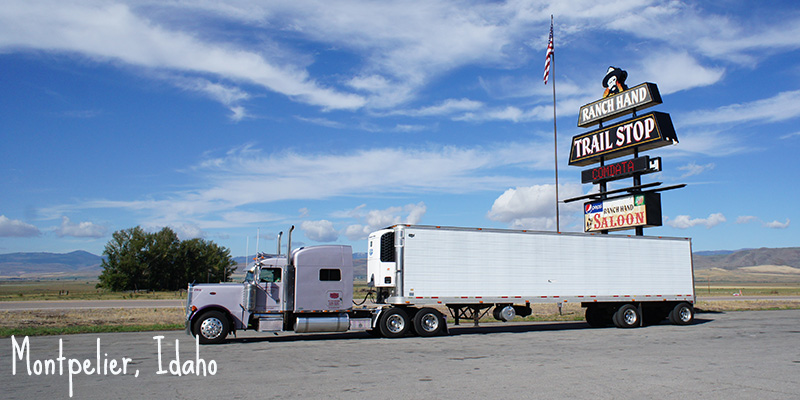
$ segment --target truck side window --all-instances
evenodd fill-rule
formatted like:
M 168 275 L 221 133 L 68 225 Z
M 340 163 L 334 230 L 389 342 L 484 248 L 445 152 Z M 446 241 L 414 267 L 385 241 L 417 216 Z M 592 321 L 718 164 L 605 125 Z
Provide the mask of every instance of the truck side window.
M 260 282 L 281 282 L 281 268 L 262 268 L 260 275 Z
M 320 281 L 341 281 L 341 269 L 320 269 L 319 276 Z

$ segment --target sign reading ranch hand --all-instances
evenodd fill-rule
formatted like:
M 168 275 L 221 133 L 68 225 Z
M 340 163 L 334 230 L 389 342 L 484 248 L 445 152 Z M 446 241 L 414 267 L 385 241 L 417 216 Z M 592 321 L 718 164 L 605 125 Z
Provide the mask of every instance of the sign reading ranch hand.
M 645 227 L 662 226 L 660 194 L 649 192 L 613 199 L 585 203 L 585 232 L 625 230 L 640 226 Z
M 582 106 L 579 111 L 578 127 L 589 127 L 597 124 L 603 121 L 608 120 L 662 103 L 659 91 L 655 84 L 646 82 L 624 91 L 596 101 L 592 103 Z
M 635 148 L 641 151 L 657 148 L 677 143 L 678 140 L 669 114 L 658 112 L 652 112 L 642 116 L 630 119 L 605 128 L 574 136 L 572 140 L 569 165 L 583 166 L 599 162 L 602 156 L 606 159 L 615 158 L 634 153 Z

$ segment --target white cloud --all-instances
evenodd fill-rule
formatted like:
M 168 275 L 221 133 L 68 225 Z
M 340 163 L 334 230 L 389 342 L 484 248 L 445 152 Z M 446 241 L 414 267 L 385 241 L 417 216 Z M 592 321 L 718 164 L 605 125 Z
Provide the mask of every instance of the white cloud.
M 737 224 L 744 224 L 760 220 L 757 217 L 753 216 L 739 216 L 736 221 Z
M 680 178 L 685 178 L 691 176 L 698 175 L 706 171 L 714 169 L 715 165 L 714 163 L 711 163 L 703 165 L 699 165 L 694 162 L 690 162 L 690 163 L 684 166 L 678 167 L 678 170 L 687 171 Z
M 676 129 L 681 133 L 678 133 L 679 141 L 679 145 L 666 147 L 663 151 L 687 155 L 698 154 L 714 157 L 730 156 L 731 155 L 754 151 L 755 147 L 743 144 L 740 138 L 723 130 L 709 129 Z
M 60 237 L 68 236 L 77 237 L 99 238 L 105 236 L 107 231 L 106 227 L 89 222 L 71 223 L 68 217 L 63 216 L 61 226 L 55 230 L 56 234 Z
M 25 48 L 67 54 L 78 54 L 100 62 L 119 62 L 138 67 L 187 74 L 208 74 L 233 81 L 250 83 L 290 97 L 298 101 L 331 109 L 357 109 L 366 103 L 361 96 L 337 91 L 320 85 L 301 67 L 275 63 L 258 52 L 245 49 L 235 45 L 203 40 L 199 35 L 157 23 L 128 6 L 120 3 L 96 2 L 73 3 L 66 1 L 41 2 L 15 1 L 11 0 L 4 3 L 0 16 L 0 48 L 7 49 Z M 212 95 L 226 95 L 214 92 L 220 88 L 210 87 L 202 90 Z M 241 109 L 233 109 L 233 118 L 243 115 Z
M 177 235 L 181 240 L 186 240 L 198 238 L 203 238 L 206 236 L 203 230 L 197 225 L 190 223 L 186 223 L 182 224 L 176 224 L 169 226 Z
M 365 210 L 365 205 L 361 205 L 355 209 L 339 214 L 360 220 L 364 224 L 353 224 L 346 227 L 343 234 L 350 240 L 358 240 L 365 239 L 371 232 L 398 224 L 419 224 L 427 210 L 426 205 L 422 202 L 415 204 L 411 204 L 401 207 L 392 207 L 381 210 Z
M 744 224 L 754 222 L 759 222 L 763 225 L 761 226 L 772 229 L 787 229 L 790 225 L 790 220 L 787 218 L 785 222 L 780 222 L 776 220 L 769 222 L 763 222 L 760 218 L 753 216 L 741 216 L 737 218 L 736 224 Z
M 788 228 L 790 224 L 790 220 L 788 219 L 784 222 L 780 222 L 776 220 L 771 222 L 765 223 L 764 226 L 768 228 L 775 229 L 784 229 Z
M 508 189 L 494 201 L 491 210 L 487 213 L 487 217 L 492 220 L 508 223 L 511 228 L 518 229 L 534 229 L 547 230 L 554 229 L 556 225 L 555 214 L 555 185 L 546 184 Z M 565 199 L 578 196 L 582 194 L 581 184 L 560 184 L 559 189 L 559 199 Z M 580 204 L 575 203 L 563 204 L 559 204 L 559 214 L 574 213 L 580 209 Z
M 666 52 L 660 51 L 645 58 L 642 67 L 642 75 L 646 81 L 658 82 L 659 92 L 664 95 L 699 87 L 711 85 L 719 81 L 724 76 L 724 68 L 711 68 L 700 65 L 697 60 L 685 52 Z
M 800 100 L 800 90 L 782 92 L 772 97 L 748 102 L 731 104 L 711 110 L 702 110 L 690 113 L 681 118 L 681 123 L 685 125 L 696 125 L 729 124 L 757 121 L 762 122 L 775 122 L 784 121 L 800 117 L 800 107 L 796 107 Z
M 4 215 L 0 215 L 0 237 L 30 237 L 39 236 L 41 233 L 39 229 L 33 225 L 24 222 L 19 220 L 11 220 Z
M 403 115 L 421 117 L 450 115 L 467 111 L 476 110 L 483 107 L 484 103 L 463 98 L 461 99 L 448 99 L 437 105 L 425 107 L 417 109 L 407 110 L 398 110 L 390 112 L 389 115 Z
M 687 215 L 680 215 L 667 221 L 667 224 L 674 228 L 681 229 L 685 229 L 700 225 L 704 226 L 707 228 L 711 228 L 727 221 L 722 213 L 713 213 L 707 218 L 697 218 L 693 219 Z
M 338 240 L 338 233 L 335 229 L 332 222 L 327 220 L 319 220 L 317 221 L 302 221 L 300 228 L 303 230 L 306 237 L 311 240 L 319 242 L 332 242 Z
M 788 134 L 787 134 L 780 137 L 780 139 L 789 139 L 791 138 L 800 136 L 800 132 L 796 132 Z

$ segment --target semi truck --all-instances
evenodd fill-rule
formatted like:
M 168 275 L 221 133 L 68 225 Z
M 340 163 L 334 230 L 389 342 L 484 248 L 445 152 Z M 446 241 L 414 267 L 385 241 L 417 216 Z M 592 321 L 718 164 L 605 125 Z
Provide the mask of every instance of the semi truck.
M 330 332 L 365 331 L 377 336 L 396 338 L 410 334 L 433 336 L 448 333 L 445 312 L 449 313 L 456 325 L 462 320 L 472 320 L 475 324 L 490 312 L 496 320 L 507 321 L 532 314 L 531 303 L 580 303 L 585 309 L 586 322 L 593 327 L 614 326 L 627 329 L 667 320 L 676 325 L 690 325 L 694 318 L 695 295 L 690 238 L 674 238 L 412 225 L 395 225 L 369 234 L 367 245 L 367 284 L 374 296 L 374 303 L 355 305 L 353 297 L 353 259 L 351 246 L 323 245 L 292 249 L 290 229 L 286 255 L 272 257 L 259 257 L 249 269 L 242 283 L 189 284 L 186 311 L 186 333 L 197 336 L 200 343 L 218 343 L 240 330 L 256 330 L 262 332 Z

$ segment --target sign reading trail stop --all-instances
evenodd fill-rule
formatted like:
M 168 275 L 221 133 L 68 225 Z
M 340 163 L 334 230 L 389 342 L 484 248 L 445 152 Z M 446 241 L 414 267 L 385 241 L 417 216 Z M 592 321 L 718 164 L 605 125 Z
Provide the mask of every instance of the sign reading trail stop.
M 614 125 L 574 136 L 572 142 L 570 154 L 569 165 L 582 166 L 600 162 L 601 157 L 607 160 L 631 154 L 636 150 L 644 151 L 677 143 L 678 140 L 669 114 L 658 112 L 652 112 L 644 115 L 623 121 Z

